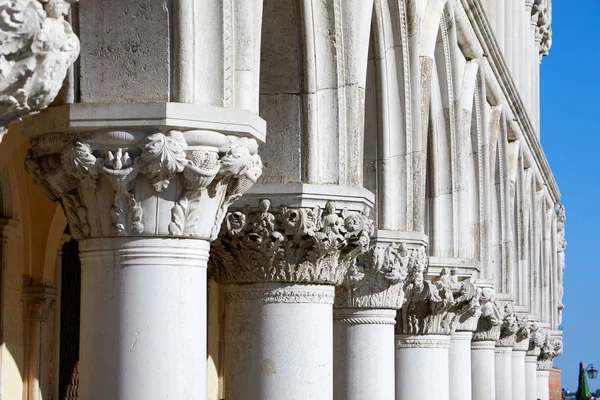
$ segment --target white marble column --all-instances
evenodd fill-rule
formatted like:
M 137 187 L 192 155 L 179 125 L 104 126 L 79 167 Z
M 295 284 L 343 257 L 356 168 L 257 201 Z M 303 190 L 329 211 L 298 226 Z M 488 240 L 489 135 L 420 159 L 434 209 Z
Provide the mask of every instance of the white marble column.
M 512 347 L 499 347 L 497 346 L 495 350 L 495 373 L 496 395 L 496 400 L 512 400 Z
M 502 321 L 502 315 L 496 304 L 496 295 L 494 289 L 490 287 L 485 287 L 480 289 L 480 314 L 474 334 L 471 346 L 471 364 L 472 396 L 473 400 L 484 399 L 496 400 L 496 387 L 495 354 L 496 342 L 499 338 Z
M 512 355 L 512 369 L 511 373 L 512 379 L 512 399 L 526 399 L 526 378 L 525 361 L 526 353 L 525 351 L 515 350 L 513 348 Z
M 226 314 L 226 375 L 225 398 L 233 400 L 265 400 L 286 399 L 293 400 L 316 399 L 331 399 L 333 391 L 332 309 L 334 297 L 334 286 L 316 285 L 301 285 L 273 283 L 241 286 L 231 285 L 225 290 Z
M 396 339 L 396 400 L 429 398 L 449 400 L 451 391 L 450 384 L 451 369 L 469 370 L 469 366 L 462 361 L 459 366 L 449 365 L 451 335 L 455 326 L 447 321 L 453 321 L 458 324 L 471 318 L 480 311 L 478 290 L 470 280 L 459 281 L 456 270 L 443 268 L 439 278 L 424 279 L 423 272 L 428 260 L 425 256 L 423 249 L 418 249 L 413 258 L 417 260 L 410 266 L 405 291 L 406 300 L 399 314 Z M 459 334 L 458 338 L 462 341 L 458 349 L 459 353 L 466 350 L 468 355 L 468 338 Z
M 334 400 L 360 400 L 370 398 L 382 400 L 394 400 L 395 385 L 394 380 L 394 330 L 396 310 L 343 308 L 334 308 L 333 340 L 334 344 Z
M 156 398 L 184 399 L 189 398 L 205 398 L 207 390 L 206 382 L 206 270 L 210 243 L 204 240 L 151 238 L 107 238 L 83 240 L 80 244 L 82 278 L 79 398 L 92 400 L 101 399 L 137 400 Z
M 396 400 L 415 399 L 424 399 L 449 400 L 449 355 L 450 335 L 405 335 L 396 335 Z
M 526 390 L 525 399 L 528 400 L 537 400 L 537 355 L 526 355 L 525 358 L 525 392 Z
M 326 201 L 323 208 L 272 206 L 286 200 L 273 194 L 271 200 L 261 197 L 259 202 L 248 199 L 249 204 L 239 210 L 227 213 L 224 229 L 211 250 L 211 274 L 217 282 L 227 285 L 225 290 L 226 314 L 225 398 L 229 400 L 331 400 L 333 396 L 333 316 L 334 286 L 342 284 L 348 270 L 357 256 L 368 249 L 372 225 L 363 211 L 365 198 L 355 199 L 356 207 L 349 203 L 351 210 L 338 210 L 334 201 Z M 348 331 L 349 351 L 357 345 L 365 344 L 364 338 Z M 360 332 L 378 334 L 382 326 L 373 326 L 366 323 L 357 327 Z M 383 346 L 378 352 L 385 353 L 385 337 L 380 337 L 372 344 Z M 389 312 L 384 321 L 391 332 L 392 316 Z M 338 226 L 348 226 L 350 231 L 340 235 Z M 367 346 L 356 349 L 366 353 L 374 348 Z M 323 243 L 337 243 L 333 247 Z
M 210 241 L 219 229 L 232 198 L 238 199 L 262 173 L 255 140 L 206 130 L 169 131 L 163 133 L 156 127 L 136 130 L 100 130 L 89 136 L 48 133 L 32 140 L 32 148 L 25 163 L 35 182 L 51 199 L 61 201 L 69 224 L 70 232 L 80 243 L 82 275 L 79 397 L 89 400 L 137 400 L 153 398 L 206 398 L 206 272 Z
M 46 378 L 47 358 L 52 356 L 45 352 L 49 340 L 53 340 L 54 337 L 47 332 L 48 319 L 51 311 L 55 306 L 56 293 L 55 289 L 42 286 L 24 287 L 23 299 L 24 311 L 25 331 L 27 335 L 25 361 L 26 359 L 26 367 L 24 381 L 26 384 L 24 388 L 26 394 L 24 398 L 28 400 L 42 400 L 54 394 L 48 393 L 48 387 Z
M 372 241 L 370 250 L 357 257 L 356 264 L 350 267 L 344 283 L 336 288 L 336 296 L 334 310 L 334 400 L 361 400 L 367 398 L 375 398 L 383 400 L 395 400 L 395 391 L 394 326 L 396 322 L 397 310 L 401 308 L 404 300 L 404 285 L 410 266 L 410 252 L 404 243 L 400 242 L 393 232 L 380 230 Z
M 538 370 L 536 375 L 537 389 L 537 400 L 550 400 L 549 380 L 549 376 L 550 372 L 545 370 Z
M 472 389 L 472 399 L 489 399 L 493 400 L 496 398 L 495 367 L 495 340 L 486 340 L 482 341 L 473 341 L 471 345 L 471 367 Z
M 456 331 L 451 337 L 449 352 L 449 364 L 450 400 L 470 400 L 472 397 L 472 386 L 471 365 L 472 361 L 471 356 L 471 341 L 474 333 L 470 331 Z

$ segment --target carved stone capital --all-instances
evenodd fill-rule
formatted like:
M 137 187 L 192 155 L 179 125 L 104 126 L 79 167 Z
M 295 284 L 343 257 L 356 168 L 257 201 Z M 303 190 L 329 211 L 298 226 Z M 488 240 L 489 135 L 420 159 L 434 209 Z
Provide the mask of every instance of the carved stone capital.
M 91 133 L 50 133 L 31 139 L 32 146 L 26 158 L 26 167 L 38 187 L 52 200 L 61 202 L 68 220 L 71 235 L 76 239 L 118 236 L 151 236 L 180 237 L 215 240 L 229 205 L 240 197 L 258 178 L 262 171 L 262 164 L 257 152 L 259 144 L 253 139 L 228 136 L 214 131 L 198 130 L 181 131 L 173 130 L 165 131 L 158 129 L 103 131 Z
M 23 316 L 25 321 L 47 321 L 50 312 L 55 306 L 56 296 L 56 292 L 54 288 L 39 286 L 30 286 L 28 287 L 24 287 L 23 292 L 23 300 L 24 311 Z
M 498 309 L 502 310 L 502 323 L 500 327 L 500 335 L 496 342 L 496 347 L 508 347 L 513 348 L 516 341 L 516 335 L 520 328 L 518 322 L 516 313 L 515 313 L 512 301 L 498 301 L 497 304 Z
M 488 287 L 480 289 L 480 315 L 475 332 L 474 331 L 473 341 L 495 341 L 499 339 L 500 335 L 501 326 L 503 322 L 503 316 L 495 302 L 495 292 L 493 288 Z
M 540 354 L 538 357 L 537 366 L 537 371 L 550 371 L 553 367 L 553 363 L 554 359 L 562 354 L 563 349 L 562 338 L 558 337 L 554 337 L 548 336 L 545 341 L 543 346 L 541 347 Z
M 541 349 L 544 345 L 548 336 L 548 330 L 544 328 L 541 328 L 538 322 L 531 322 L 529 325 L 529 334 L 530 338 L 527 353 L 527 355 L 534 356 L 540 356 Z
M 375 308 L 386 309 L 400 309 L 404 301 L 404 284 L 408 274 L 410 259 L 410 255 L 406 245 L 393 243 L 386 245 L 376 245 L 372 247 L 365 253 L 357 257 L 357 262 L 350 267 L 342 285 L 336 288 L 335 307 Z
M 13 0 L 0 2 L 0 142 L 7 129 L 9 124 L 46 108 L 54 99 L 62 87 L 67 71 L 79 55 L 80 42 L 65 18 L 69 11 L 70 4 L 78 0 Z
M 477 315 L 479 307 L 477 303 L 478 295 L 476 288 L 470 281 L 459 281 L 455 270 L 443 269 L 440 276 L 435 282 L 425 279 L 428 265 L 428 259 L 423 248 L 410 250 L 411 253 L 407 280 L 404 287 L 405 295 L 405 302 L 400 312 L 400 316 L 397 326 L 397 333 L 401 334 L 424 335 L 449 335 L 461 324 L 468 324 L 467 320 Z
M 277 210 L 271 210 L 271 200 L 261 199 L 258 210 L 247 206 L 240 210 L 228 213 L 219 238 L 212 244 L 209 271 L 217 282 L 230 284 L 272 282 L 305 283 L 339 285 L 343 283 L 348 270 L 354 263 L 357 256 L 367 251 L 373 230 L 373 223 L 366 212 L 351 211 L 346 208 L 339 210 L 334 201 L 328 201 L 323 209 L 317 205 L 313 208 L 280 206 Z
M 530 326 L 528 320 L 528 314 L 523 314 L 517 313 L 517 323 L 518 327 L 517 331 L 515 335 L 515 343 L 512 350 L 521 351 L 528 351 L 530 344 Z

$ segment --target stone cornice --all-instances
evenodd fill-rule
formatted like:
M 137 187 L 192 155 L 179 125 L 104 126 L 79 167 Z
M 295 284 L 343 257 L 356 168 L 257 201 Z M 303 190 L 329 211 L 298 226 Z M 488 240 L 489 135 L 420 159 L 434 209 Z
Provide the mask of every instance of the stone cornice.
M 36 113 L 45 108 L 54 100 L 61 88 L 68 69 L 78 57 L 80 44 L 69 23 L 65 20 L 70 4 L 78 0 L 14 0 L 1 2 L 0 9 L 0 66 L 1 73 L 0 84 L 0 141 L 6 132 L 9 124 Z
M 202 130 L 217 131 L 227 135 L 245 136 L 256 139 L 260 143 L 265 142 L 266 130 L 266 122 L 252 111 L 233 108 L 223 108 L 192 104 L 176 103 L 135 103 L 113 104 L 86 104 L 79 103 L 51 107 L 45 110 L 33 119 L 26 120 L 22 125 L 22 134 L 31 138 L 45 133 L 60 132 L 92 132 L 109 128 L 113 130 L 144 130 L 154 127 L 161 127 L 165 130 Z
M 517 119 L 517 123 L 531 152 L 537 166 L 543 177 L 553 201 L 558 202 L 561 195 L 537 135 L 523 103 L 504 59 L 484 10 L 481 0 L 461 0 L 475 33 L 488 57 L 487 59 L 491 68 L 512 111 Z
M 339 285 L 343 283 L 348 270 L 354 263 L 357 256 L 367 251 L 373 230 L 373 223 L 365 212 L 365 203 L 357 211 L 346 208 L 339 209 L 335 201 L 328 201 L 321 207 L 317 205 L 313 208 L 280 206 L 273 210 L 271 199 L 261 199 L 259 209 L 254 209 L 249 205 L 227 214 L 220 237 L 212 246 L 209 271 L 217 282 L 230 284 L 280 282 Z

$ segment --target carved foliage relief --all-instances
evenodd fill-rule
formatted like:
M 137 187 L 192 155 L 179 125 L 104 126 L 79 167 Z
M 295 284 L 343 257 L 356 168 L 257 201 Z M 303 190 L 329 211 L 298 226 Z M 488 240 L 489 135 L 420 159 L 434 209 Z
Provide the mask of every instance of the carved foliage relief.
M 5 134 L 9 124 L 46 107 L 53 101 L 61 88 L 68 69 L 79 55 L 79 40 L 64 17 L 68 14 L 70 4 L 78 0 L 0 0 L 0 139 Z
M 411 255 L 404 244 L 391 244 L 387 246 L 374 246 L 367 252 L 357 257 L 357 262 L 351 266 L 342 285 L 336 288 L 336 307 L 342 307 L 400 309 L 404 302 L 404 284 L 406 280 L 411 260 Z
M 256 140 L 203 131 L 169 132 L 108 132 L 84 135 L 48 134 L 32 140 L 32 147 L 26 158 L 26 167 L 40 189 L 52 200 L 61 202 L 68 220 L 72 236 L 77 239 L 92 237 L 135 235 L 151 235 L 198 238 L 212 240 L 216 237 L 228 206 L 250 188 L 262 173 L 262 163 L 257 153 L 258 147 Z M 193 145 L 186 142 L 186 135 L 193 140 Z M 160 219 L 160 215 L 171 216 L 165 220 Z
M 450 334 L 472 317 L 476 319 L 479 313 L 479 293 L 471 280 L 459 281 L 455 270 L 444 269 L 437 281 L 433 282 L 425 279 L 425 275 L 428 264 L 428 260 L 423 249 L 413 250 L 413 259 L 407 280 L 404 287 L 405 300 L 400 313 L 401 317 L 397 326 L 398 332 L 405 334 L 438 335 Z
M 324 210 L 317 206 L 313 209 L 280 207 L 277 211 L 271 211 L 271 202 L 267 199 L 263 199 L 260 204 L 260 210 L 255 211 L 246 206 L 241 210 L 227 213 L 222 233 L 212 246 L 209 264 L 209 270 L 219 283 L 285 282 L 331 284 L 338 285 L 342 283 L 349 267 L 353 264 L 356 257 L 367 250 L 373 230 L 373 223 L 365 212 L 349 211 L 348 209 L 338 210 L 334 201 L 328 201 Z

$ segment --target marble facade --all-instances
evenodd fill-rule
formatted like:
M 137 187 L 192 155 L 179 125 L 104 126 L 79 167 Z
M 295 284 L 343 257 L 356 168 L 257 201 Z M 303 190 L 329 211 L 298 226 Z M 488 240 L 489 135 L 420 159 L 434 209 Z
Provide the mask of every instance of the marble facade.
M 539 64 L 551 47 L 552 0 L 171 0 L 159 3 L 142 0 L 0 0 L 1 97 L 0 200 L 3 268 L 0 277 L 0 398 L 107 400 L 191 399 L 210 400 L 472 400 L 549 400 L 549 373 L 562 350 L 562 277 L 565 265 L 565 209 L 539 140 Z M 65 272 L 74 262 L 82 277 L 67 285 Z M 80 311 L 76 323 L 67 324 L 72 305 Z M 75 345 L 65 332 L 78 333 Z

